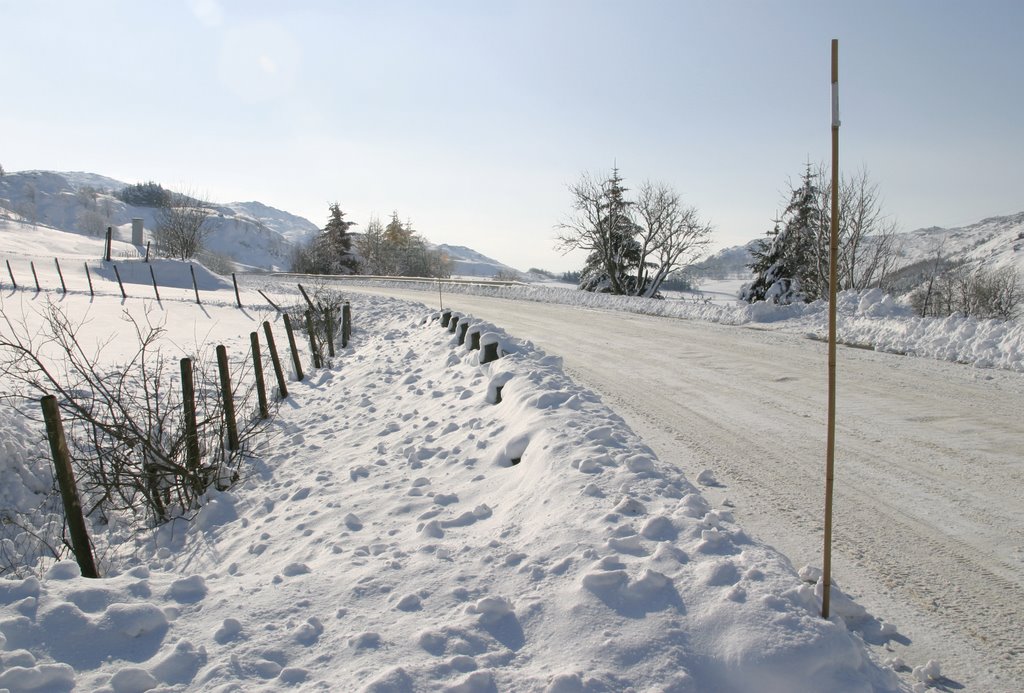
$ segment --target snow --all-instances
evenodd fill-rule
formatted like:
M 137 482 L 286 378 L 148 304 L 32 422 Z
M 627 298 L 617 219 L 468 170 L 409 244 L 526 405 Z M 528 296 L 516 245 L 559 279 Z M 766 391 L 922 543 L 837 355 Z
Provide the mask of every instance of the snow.
M 243 478 L 228 491 L 210 491 L 196 514 L 144 532 L 92 518 L 90 529 L 104 578 L 82 579 L 74 562 L 33 556 L 32 573 L 0 582 L 0 685 L 13 690 L 338 690 L 673 690 L 682 691 L 905 690 L 892 668 L 875 660 L 840 615 L 820 619 L 820 587 L 805 582 L 783 555 L 744 532 L 727 507 L 715 508 L 674 465 L 665 464 L 599 397 L 567 376 L 560 358 L 470 315 L 462 317 L 499 347 L 501 358 L 488 364 L 437 322 L 438 312 L 402 300 L 353 294 L 354 337 L 329 368 L 311 370 L 303 382 L 293 381 Z M 167 356 L 197 352 L 197 343 L 225 343 L 232 354 L 245 355 L 249 333 L 265 319 L 282 326 L 258 293 L 245 289 L 240 311 L 228 282 L 204 283 L 202 305 L 195 305 L 186 264 L 160 264 L 161 302 L 150 297 L 141 279 L 123 300 L 115 283 L 97 271 L 97 296 L 90 297 L 80 274 L 66 273 L 70 292 L 60 294 L 51 256 L 99 258 L 100 242 L 75 237 L 66 256 L 55 230 L 41 243 L 34 231 L 8 221 L 0 230 L 0 246 L 20 274 L 34 257 L 45 289 L 0 287 L 4 314 L 35 324 L 48 300 L 86 323 L 82 338 L 116 338 L 127 331 L 122 312 L 159 321 L 168 330 Z M 40 427 L 6 407 L 2 412 L 4 493 L 23 507 L 51 486 Z M 299 301 L 291 279 L 270 289 L 284 303 Z M 142 263 L 136 260 L 121 274 L 136 277 Z M 55 510 L 38 509 L 39 530 Z M 119 349 L 109 349 L 102 358 L 116 361 Z

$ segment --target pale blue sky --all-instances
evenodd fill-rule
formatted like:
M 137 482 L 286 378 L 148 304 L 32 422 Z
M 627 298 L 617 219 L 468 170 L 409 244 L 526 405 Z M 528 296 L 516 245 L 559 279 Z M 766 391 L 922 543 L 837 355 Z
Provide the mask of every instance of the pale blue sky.
M 829 44 L 839 38 L 843 170 L 867 166 L 904 231 L 931 225 L 951 226 L 1024 210 L 1020 170 L 1024 161 L 1024 3 L 1018 0 L 806 2 L 598 0 L 378 2 L 183 0 L 0 0 L 0 163 L 7 169 L 87 170 L 131 182 L 150 179 L 226 201 L 256 199 L 324 224 L 329 201 L 337 200 L 358 223 L 396 210 L 431 241 L 467 245 L 513 266 L 566 270 L 581 264 L 580 256 L 563 257 L 554 250 L 554 226 L 570 209 L 566 186 L 583 171 L 606 172 L 616 161 L 629 185 L 648 178 L 670 183 L 715 223 L 717 247 L 741 243 L 764 234 L 789 178 L 798 176 L 806 159 L 825 162 L 830 152 Z

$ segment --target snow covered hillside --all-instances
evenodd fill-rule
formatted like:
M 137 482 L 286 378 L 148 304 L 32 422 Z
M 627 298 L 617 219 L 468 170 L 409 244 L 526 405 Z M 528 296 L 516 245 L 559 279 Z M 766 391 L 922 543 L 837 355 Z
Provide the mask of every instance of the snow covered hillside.
M 503 357 L 485 365 L 421 304 L 352 294 L 353 340 L 326 369 L 308 369 L 305 381 L 294 381 L 240 481 L 228 491 L 209 493 L 195 516 L 141 532 L 114 518 L 89 522 L 104 578 L 82 579 L 74 562 L 39 558 L 20 579 L 0 580 L 0 687 L 12 690 L 148 690 L 589 691 L 663 690 L 682 691 L 906 690 L 891 669 L 872 660 L 854 627 L 888 638 L 895 632 L 834 591 L 832 620 L 819 619 L 820 586 L 812 569 L 799 575 L 787 559 L 737 526 L 728 507 L 713 507 L 674 466 L 666 465 L 595 395 L 567 377 L 559 359 L 487 322 L 464 316 Z M 37 263 L 43 289 L 0 287 L 0 307 L 9 319 L 34 327 L 48 304 L 84 321 L 82 339 L 125 335 L 124 311 L 151 316 L 169 331 L 161 353 L 171 360 L 223 343 L 234 357 L 234 388 L 243 390 L 248 335 L 267 318 L 281 335 L 280 320 L 256 292 L 245 291 L 240 311 L 227 284 L 203 286 L 201 306 L 192 298 L 187 266 L 169 262 L 158 269 L 168 285 L 157 303 L 140 280 L 123 300 L 115 282 L 100 278 L 92 298 L 80 273 L 65 272 L 69 292 L 60 293 L 54 263 Z M 0 408 L 4 501 L 34 510 L 21 532 L 53 529 L 54 511 L 39 502 L 53 485 L 40 425 Z M 48 230 L 45 252 L 101 269 L 98 240 Z M 24 263 L 42 248 L 22 224 L 0 226 L 0 253 Z M 286 305 L 300 301 L 294 284 L 260 280 L 274 301 Z M 22 546 L 25 538 L 7 536 L 4 547 Z
M 446 254 L 452 263 L 451 275 L 456 276 L 471 277 L 492 278 L 499 274 L 509 277 L 520 276 L 520 272 L 467 247 L 442 244 L 435 246 L 436 249 Z
M 112 194 L 125 187 L 125 183 L 95 174 L 78 172 L 22 171 L 0 176 L 0 214 L 12 220 L 23 220 L 35 226 L 44 226 L 95 237 L 102 236 L 107 226 L 113 226 L 115 238 L 131 241 L 131 218 L 143 218 L 145 229 L 152 231 L 157 221 L 155 208 L 127 205 Z M 206 245 L 211 251 L 231 258 L 244 267 L 271 269 L 286 269 L 290 261 L 292 244 L 318 232 L 318 228 L 307 220 L 256 202 L 210 205 L 212 213 L 207 222 L 210 233 Z

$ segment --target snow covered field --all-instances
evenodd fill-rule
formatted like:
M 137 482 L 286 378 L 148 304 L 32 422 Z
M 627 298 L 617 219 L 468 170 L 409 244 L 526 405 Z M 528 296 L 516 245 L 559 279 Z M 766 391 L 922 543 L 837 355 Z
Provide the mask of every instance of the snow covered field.
M 502 346 L 503 358 L 487 365 L 445 331 L 422 304 L 353 294 L 354 341 L 332 364 L 294 383 L 242 480 L 228 492 L 211 492 L 196 516 L 141 533 L 116 521 L 90 524 L 104 579 L 84 580 L 73 561 L 40 561 L 21 578 L 0 581 L 0 687 L 12 690 L 412 690 L 687 691 L 900 690 L 906 687 L 889 667 L 872 657 L 850 623 L 888 638 L 894 631 L 834 592 L 834 617 L 823 622 L 812 570 L 800 578 L 788 559 L 737 526 L 729 506 L 711 504 L 674 464 L 665 463 L 595 394 L 568 377 L 559 359 L 483 320 L 472 322 Z M 186 267 L 158 264 L 162 301 L 155 301 L 142 263 L 119 262 L 128 300 L 101 268 L 99 243 L 71 236 L 76 246 L 62 249 L 59 231 L 41 241 L 9 227 L 0 229 L 0 246 L 20 280 L 17 291 L 3 281 L 0 308 L 15 322 L 38 328 L 40 311 L 50 302 L 84 323 L 82 336 L 123 344 L 123 311 L 145 314 L 167 327 L 169 359 L 221 342 L 239 359 L 262 319 L 278 320 L 254 291 L 243 292 L 244 310 L 236 309 L 230 284 L 200 272 L 203 304 L 194 304 Z M 39 426 L 6 407 L 0 411 L 2 489 L 9 507 L 25 510 L 50 486 L 48 452 Z M 97 296 L 90 298 L 81 273 L 69 269 L 83 261 L 96 270 Z M 53 255 L 61 256 L 70 292 L 60 294 Z M 291 283 L 275 287 L 274 300 L 299 300 Z M 36 292 L 26 271 L 33 260 L 44 291 Z M 114 362 L 123 354 L 111 347 L 100 358 Z

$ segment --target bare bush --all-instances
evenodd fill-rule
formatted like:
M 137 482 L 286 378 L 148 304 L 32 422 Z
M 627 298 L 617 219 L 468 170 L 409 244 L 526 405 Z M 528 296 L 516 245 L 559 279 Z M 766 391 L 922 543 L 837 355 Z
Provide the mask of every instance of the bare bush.
M 944 317 L 956 313 L 983 319 L 996 319 L 1009 320 L 1018 317 L 1024 304 L 1024 283 L 1019 272 L 1012 267 L 993 269 L 980 268 L 974 269 L 962 264 L 930 277 L 910 295 L 911 305 L 920 316 Z
M 205 222 L 210 213 L 205 202 L 190 193 L 168 193 L 164 202 L 159 208 L 156 226 L 153 235 L 159 252 L 165 256 L 183 260 L 188 260 L 198 255 L 203 249 L 209 230 Z
M 77 337 L 82 324 L 74 324 L 56 303 L 46 304 L 43 329 L 32 329 L 26 320 L 16 321 L 0 310 L 0 374 L 7 388 L 1 398 L 26 418 L 40 420 L 39 398 L 46 394 L 57 395 L 85 514 L 101 521 L 109 521 L 116 515 L 135 527 L 150 527 L 195 510 L 209 487 L 225 488 L 239 478 L 240 466 L 262 424 L 257 418 L 242 423 L 239 436 L 242 443 L 238 452 L 225 449 L 226 434 L 218 380 L 212 358 L 193 358 L 200 452 L 198 465 L 188 460 L 181 391 L 172 381 L 179 362 L 167 360 L 163 327 L 124 314 L 133 331 L 137 350 L 124 363 L 102 366 L 98 356 L 109 343 L 90 349 Z M 238 412 L 250 408 L 251 386 L 239 399 Z

